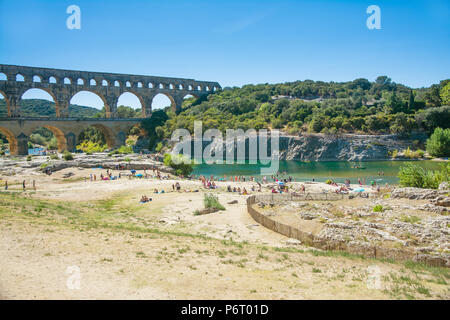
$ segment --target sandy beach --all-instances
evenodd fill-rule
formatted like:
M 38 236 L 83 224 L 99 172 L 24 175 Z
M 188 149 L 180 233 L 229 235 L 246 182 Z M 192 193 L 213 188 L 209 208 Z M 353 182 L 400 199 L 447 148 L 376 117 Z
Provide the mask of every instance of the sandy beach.
M 141 179 L 124 177 L 111 181 L 90 181 L 90 174 L 98 176 L 106 170 L 67 168 L 49 176 L 42 174 L 17 177 L 1 177 L 8 179 L 9 190 L 1 193 L 0 294 L 1 299 L 256 299 L 353 299 L 420 298 L 448 299 L 447 270 L 427 268 L 416 271 L 421 267 L 318 251 L 258 225 L 247 213 L 245 202 L 247 196 L 225 191 L 228 185 L 251 189 L 253 182 L 217 182 L 218 188 L 213 190 L 204 189 L 201 182 L 176 179 L 159 180 L 155 178 Z M 204 193 L 214 193 L 227 210 L 205 215 L 195 215 L 196 210 L 203 208 Z M 382 285 L 376 290 L 367 285 L 372 266 L 378 266 Z M 333 192 L 335 187 L 322 183 L 305 183 L 307 192 Z M 70 279 L 73 265 L 80 270 L 80 289 L 69 289 L 67 283 Z M 178 181 L 181 185 L 181 192 L 172 191 L 172 185 Z M 138 202 L 143 194 L 153 200 L 143 204 Z M 291 189 L 300 189 L 301 183 L 291 183 Z M 269 183 L 259 194 L 270 193 Z M 27 182 L 27 191 L 22 191 L 22 179 Z M 36 180 L 36 191 L 29 188 Z M 409 281 L 401 281 L 398 277 L 408 277 Z M 166 191 L 155 195 L 154 189 Z M 74 174 L 69 178 L 63 179 L 70 172 Z

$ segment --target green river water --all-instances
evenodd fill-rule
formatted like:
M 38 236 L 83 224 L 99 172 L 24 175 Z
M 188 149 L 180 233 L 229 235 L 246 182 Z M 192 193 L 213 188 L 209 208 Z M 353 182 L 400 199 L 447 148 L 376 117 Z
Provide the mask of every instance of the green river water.
M 292 176 L 297 181 L 312 181 L 312 180 L 325 182 L 328 178 L 341 183 L 350 178 L 351 183 L 357 183 L 359 177 L 363 181 L 364 177 L 368 183 L 373 180 L 380 184 L 397 184 L 399 167 L 411 161 L 383 161 L 357 162 L 334 161 L 320 162 L 280 161 L 279 166 L 279 172 L 286 172 L 288 176 Z M 226 176 L 260 176 L 260 165 L 254 164 L 202 164 L 195 166 L 193 174 L 198 175 L 204 175 L 208 177 L 212 175 L 218 178 Z M 412 161 L 413 162 L 427 169 L 439 170 L 439 162 L 433 161 Z M 354 168 L 359 166 L 359 169 Z

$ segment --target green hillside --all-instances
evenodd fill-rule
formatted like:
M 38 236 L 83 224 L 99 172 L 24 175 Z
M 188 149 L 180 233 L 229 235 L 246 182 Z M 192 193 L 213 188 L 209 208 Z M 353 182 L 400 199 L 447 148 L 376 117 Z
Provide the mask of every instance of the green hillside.
M 23 117 L 49 117 L 56 116 L 55 108 L 55 104 L 50 101 L 38 99 L 27 99 L 21 101 L 21 113 Z M 90 118 L 94 117 L 101 111 L 91 107 L 75 105 L 69 105 L 69 117 Z M 4 99 L 0 99 L 0 117 L 3 117 L 7 116 L 7 111 L 5 101 Z
M 436 127 L 448 128 L 450 124 L 450 80 L 445 80 L 428 88 L 413 89 L 401 84 L 396 83 L 386 76 L 380 76 L 373 82 L 363 79 L 338 83 L 307 80 L 278 84 L 268 84 L 248 85 L 241 87 L 226 88 L 201 100 L 190 99 L 184 103 L 182 112 L 176 115 L 168 111 L 169 119 L 164 126 L 156 128 L 159 138 L 168 138 L 176 128 L 186 128 L 193 133 L 193 120 L 203 120 L 203 130 L 215 127 L 223 132 L 228 128 L 256 129 L 277 128 L 292 134 L 304 132 L 318 132 L 327 134 L 344 133 L 394 133 L 407 134 L 415 130 L 431 132 Z

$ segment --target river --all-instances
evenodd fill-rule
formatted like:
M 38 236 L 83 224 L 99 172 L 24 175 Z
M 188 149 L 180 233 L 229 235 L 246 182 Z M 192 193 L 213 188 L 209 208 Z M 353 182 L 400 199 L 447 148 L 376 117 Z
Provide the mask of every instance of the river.
M 312 181 L 312 180 L 325 182 L 328 178 L 341 183 L 350 178 L 351 183 L 358 183 L 358 178 L 365 179 L 367 184 L 371 181 L 377 181 L 377 184 L 398 184 L 398 173 L 400 166 L 413 162 L 421 166 L 426 169 L 439 170 L 439 162 L 433 161 L 381 161 L 359 162 L 332 161 L 320 162 L 280 161 L 279 168 L 280 173 L 285 171 L 297 181 Z M 195 166 L 193 174 L 200 175 L 220 177 L 228 176 L 260 176 L 260 165 L 252 164 L 235 164 L 231 165 L 217 164 L 202 164 Z

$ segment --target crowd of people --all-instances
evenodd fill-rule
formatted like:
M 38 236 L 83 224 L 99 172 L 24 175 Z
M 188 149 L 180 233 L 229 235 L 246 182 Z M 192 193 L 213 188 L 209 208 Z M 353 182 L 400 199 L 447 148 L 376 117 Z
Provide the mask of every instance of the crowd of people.
M 219 182 L 231 182 L 226 187 L 227 192 L 243 195 L 248 195 L 252 193 L 262 192 L 263 185 L 272 193 L 286 193 L 293 192 L 306 193 L 306 188 L 305 184 L 300 184 L 299 190 L 289 183 L 296 181 L 293 177 L 287 175 L 287 172 L 278 173 L 270 176 L 243 176 L 239 175 L 216 177 L 212 175 L 208 177 L 203 175 L 197 176 L 192 175 L 187 179 L 200 181 L 204 189 L 210 190 L 219 188 Z M 128 172 L 124 172 L 128 165 L 120 164 L 115 165 L 116 173 L 109 169 L 105 172 L 101 172 L 99 176 L 99 181 L 106 181 L 122 179 L 125 175 L 129 179 L 137 178 L 142 179 L 148 179 L 152 178 L 162 180 L 172 178 L 169 174 L 163 175 L 159 169 L 153 166 L 150 170 L 144 169 L 142 173 L 137 173 L 136 169 Z M 358 178 L 359 189 L 352 188 L 350 179 L 345 179 L 344 183 L 340 184 L 330 179 L 329 185 L 335 187 L 334 192 L 340 194 L 346 194 L 352 191 L 356 191 L 360 192 L 364 191 L 363 186 L 366 186 L 366 178 Z M 199 192 L 199 189 L 191 190 L 182 190 L 180 183 L 178 181 L 172 185 L 172 192 Z M 371 180 L 370 187 L 374 190 L 380 192 L 380 187 L 375 180 Z M 84 180 L 97 181 L 97 174 L 92 173 Z M 251 182 L 251 186 L 243 186 L 241 185 L 233 186 L 232 183 L 240 183 L 242 182 Z M 153 200 L 143 194 L 140 202 L 145 203 Z M 163 190 L 159 190 L 155 188 L 153 194 L 159 194 L 166 192 Z M 24 180 L 22 184 L 23 191 L 26 191 L 26 181 Z M 32 188 L 36 191 L 36 183 L 34 179 L 32 182 Z M 7 180 L 5 182 L 5 191 L 9 188 Z M 385 173 L 380 171 L 379 176 Z M 313 177 L 312 182 L 316 181 Z

